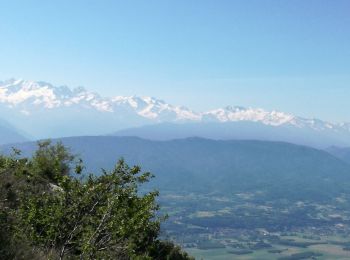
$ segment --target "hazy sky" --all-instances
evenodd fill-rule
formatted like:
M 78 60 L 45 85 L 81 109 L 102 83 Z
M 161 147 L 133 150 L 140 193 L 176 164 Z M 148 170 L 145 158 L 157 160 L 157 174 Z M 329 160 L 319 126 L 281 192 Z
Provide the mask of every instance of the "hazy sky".
M 199 111 L 230 105 L 238 105 L 276 109 L 308 117 L 316 117 L 333 121 L 350 121 L 350 0 L 343 0 L 254 0 L 175 0 L 141 1 L 71 0 L 33 1 L 0 0 L 0 79 L 17 78 L 48 81 L 54 84 L 74 87 L 82 85 L 103 95 L 148 95 L 157 97 L 176 105 L 185 105 Z

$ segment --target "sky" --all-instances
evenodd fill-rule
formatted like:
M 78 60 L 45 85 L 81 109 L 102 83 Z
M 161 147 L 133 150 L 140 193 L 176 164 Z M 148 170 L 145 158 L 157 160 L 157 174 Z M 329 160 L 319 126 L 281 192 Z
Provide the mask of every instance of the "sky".
M 350 120 L 350 1 L 346 0 L 209 0 L 138 0 L 119 1 L 115 0 L 58 0 L 54 1 L 14 0 L 0 0 L 0 81 L 12 78 L 46 81 L 55 85 L 84 86 L 105 96 L 122 95 L 154 96 L 175 105 L 185 105 L 197 111 L 202 111 L 229 105 L 275 109 L 306 117 L 314 117 L 337 122 Z

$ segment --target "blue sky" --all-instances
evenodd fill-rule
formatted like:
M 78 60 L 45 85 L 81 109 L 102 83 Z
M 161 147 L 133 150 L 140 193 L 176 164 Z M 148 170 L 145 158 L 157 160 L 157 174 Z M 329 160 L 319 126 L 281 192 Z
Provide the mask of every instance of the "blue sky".
M 228 105 L 238 105 L 276 109 L 307 117 L 316 117 L 333 121 L 350 121 L 350 0 L 292 0 L 240 0 L 180 0 L 106 1 L 72 0 L 46 1 L 17 0 L 6 1 L 0 0 L 0 79 L 19 78 L 47 81 L 57 85 L 84 86 L 105 95 L 148 95 L 160 98 L 177 105 L 185 105 L 197 110 L 205 110 Z

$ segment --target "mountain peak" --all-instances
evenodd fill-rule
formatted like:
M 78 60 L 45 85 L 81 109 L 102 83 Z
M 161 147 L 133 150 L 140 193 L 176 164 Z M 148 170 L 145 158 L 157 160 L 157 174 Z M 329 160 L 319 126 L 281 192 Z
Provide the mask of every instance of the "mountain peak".
M 146 96 L 141 97 L 137 96 L 125 96 L 103 97 L 96 93 L 88 91 L 83 87 L 79 87 L 72 89 L 66 86 L 54 86 L 48 82 L 17 79 L 11 79 L 0 83 L 0 106 L 5 109 L 10 109 L 26 116 L 34 117 L 38 111 L 49 114 L 49 110 L 55 110 L 58 114 L 60 110 L 63 113 L 99 113 L 99 116 L 111 117 L 111 120 L 124 120 L 124 123 L 130 121 L 134 123 L 125 125 L 129 127 L 141 124 L 138 122 L 149 123 L 178 122 L 231 122 L 244 121 L 260 123 L 270 126 L 287 126 L 301 128 L 309 128 L 320 131 L 324 130 L 343 131 L 350 132 L 350 124 L 334 124 L 315 119 L 305 119 L 286 113 L 275 110 L 269 111 L 259 108 L 255 108 L 239 106 L 229 106 L 204 112 L 196 112 L 184 106 L 174 106 L 154 97 Z M 60 117 L 65 118 L 66 114 Z

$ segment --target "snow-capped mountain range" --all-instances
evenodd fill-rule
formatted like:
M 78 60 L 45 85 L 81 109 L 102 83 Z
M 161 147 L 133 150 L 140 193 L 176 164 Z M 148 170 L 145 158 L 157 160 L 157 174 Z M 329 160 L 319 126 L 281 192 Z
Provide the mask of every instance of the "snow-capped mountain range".
M 82 87 L 71 89 L 65 86 L 56 87 L 46 82 L 41 82 L 22 80 L 16 80 L 12 79 L 4 82 L 0 82 L 0 102 L 3 104 L 15 109 L 19 109 L 24 114 L 30 116 L 36 109 L 45 109 L 48 111 L 54 109 L 80 106 L 81 108 L 92 109 L 100 112 L 111 113 L 118 113 L 119 108 L 127 108 L 133 111 L 138 115 L 149 120 L 160 121 L 165 117 L 170 121 L 177 121 L 192 120 L 197 121 L 201 119 L 200 114 L 194 112 L 184 107 L 173 106 L 155 98 L 151 97 L 124 96 L 102 97 L 97 93 L 88 91 Z
M 125 128 L 139 126 L 148 124 L 169 122 L 173 123 L 204 122 L 254 122 L 273 127 L 290 127 L 320 131 L 327 131 L 347 133 L 350 135 L 350 123 L 336 124 L 316 119 L 307 119 L 277 111 L 268 111 L 261 109 L 228 106 L 210 111 L 197 112 L 182 106 L 175 106 L 158 99 L 151 97 L 123 96 L 103 97 L 97 93 L 88 91 L 82 87 L 71 89 L 65 86 L 57 87 L 45 82 L 12 79 L 0 83 L 0 117 L 5 119 L 17 127 L 37 138 L 48 137 L 56 137 L 66 135 L 83 135 L 104 134 Z

